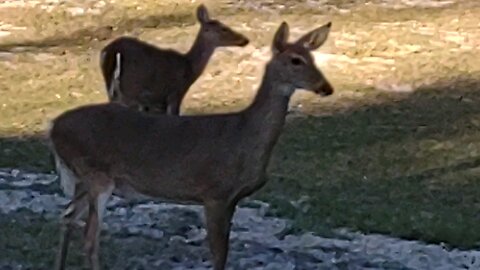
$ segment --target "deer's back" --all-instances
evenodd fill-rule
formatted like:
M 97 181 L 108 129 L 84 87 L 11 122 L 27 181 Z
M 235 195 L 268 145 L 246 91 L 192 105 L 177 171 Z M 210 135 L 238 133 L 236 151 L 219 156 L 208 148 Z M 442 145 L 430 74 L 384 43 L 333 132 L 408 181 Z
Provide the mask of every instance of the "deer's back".
M 67 165 L 76 166 L 72 160 L 82 160 L 80 170 L 96 170 L 117 178 L 127 185 L 147 195 L 177 200 L 200 201 L 208 197 L 231 196 L 243 188 L 242 178 L 252 180 L 262 168 L 256 159 L 261 153 L 255 152 L 256 145 L 249 145 L 242 131 L 245 119 L 240 115 L 224 115 L 204 117 L 200 116 L 178 117 L 165 115 L 153 116 L 129 110 L 120 105 L 112 104 L 87 106 L 64 113 L 55 120 L 50 136 L 56 153 Z M 248 187 L 252 183 L 243 183 Z
M 149 101 L 152 102 L 165 99 L 170 93 L 187 90 L 191 83 L 187 80 L 191 73 L 191 67 L 184 55 L 173 50 L 162 49 L 134 38 L 128 37 L 122 37 L 115 40 L 105 47 L 104 51 L 107 53 L 107 57 L 114 57 L 119 52 L 121 56 L 121 69 L 120 82 L 122 94 L 127 98 L 134 99 L 138 98 L 146 93 L 149 97 Z

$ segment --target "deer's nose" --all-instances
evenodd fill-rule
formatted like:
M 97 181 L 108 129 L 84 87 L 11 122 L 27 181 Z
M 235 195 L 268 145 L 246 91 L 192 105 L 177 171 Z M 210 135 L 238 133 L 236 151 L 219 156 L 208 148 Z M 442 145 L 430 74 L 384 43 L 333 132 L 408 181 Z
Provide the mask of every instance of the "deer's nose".
M 244 39 L 243 37 L 239 43 L 239 46 L 243 46 L 242 47 L 247 45 L 249 44 L 249 40 L 248 39 L 244 37 Z
M 328 82 L 324 82 L 319 88 L 315 90 L 315 94 L 316 93 L 322 96 L 329 96 L 329 95 L 333 94 L 334 90 L 330 83 Z

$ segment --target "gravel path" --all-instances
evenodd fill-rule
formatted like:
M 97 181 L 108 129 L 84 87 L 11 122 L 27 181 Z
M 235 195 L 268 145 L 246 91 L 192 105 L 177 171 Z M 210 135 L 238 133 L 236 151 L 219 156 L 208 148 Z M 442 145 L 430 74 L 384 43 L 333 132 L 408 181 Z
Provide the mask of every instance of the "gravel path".
M 470 251 L 448 250 L 438 245 L 428 245 L 414 241 L 407 241 L 379 235 L 367 235 L 339 230 L 337 239 L 317 237 L 311 233 L 292 234 L 288 220 L 266 216 L 269 205 L 258 201 L 250 201 L 237 209 L 234 219 L 231 240 L 231 251 L 229 259 L 229 269 L 280 269 L 284 270 L 303 269 L 433 269 L 441 270 L 462 269 L 480 269 L 480 251 Z M 203 215 L 200 207 L 148 202 L 144 202 L 133 205 L 115 197 L 109 203 L 104 225 L 116 244 L 132 247 L 141 246 L 148 241 L 154 240 L 156 252 L 117 259 L 110 269 L 210 269 L 209 254 L 205 244 L 205 231 L 203 227 Z M 56 176 L 45 174 L 34 174 L 12 170 L 0 170 L 0 214 L 11 215 L 23 208 L 44 216 L 47 220 L 56 219 L 67 201 L 58 191 Z M 37 269 L 28 262 L 7 262 L 0 260 L 0 269 Z

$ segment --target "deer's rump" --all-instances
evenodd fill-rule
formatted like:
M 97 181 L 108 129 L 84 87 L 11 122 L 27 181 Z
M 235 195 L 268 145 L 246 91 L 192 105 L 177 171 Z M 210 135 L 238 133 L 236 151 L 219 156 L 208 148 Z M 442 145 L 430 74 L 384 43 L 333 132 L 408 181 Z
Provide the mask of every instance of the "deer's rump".
M 102 71 L 106 85 L 106 89 L 110 89 L 114 71 L 117 65 L 116 55 L 120 53 L 120 91 L 125 98 L 142 102 L 142 99 L 148 98 L 149 103 L 157 103 L 164 102 L 167 97 L 171 94 L 185 88 L 185 79 L 190 71 L 189 64 L 181 54 L 172 50 L 161 50 L 154 46 L 134 38 L 126 37 L 122 37 L 112 42 L 102 50 L 101 65 Z

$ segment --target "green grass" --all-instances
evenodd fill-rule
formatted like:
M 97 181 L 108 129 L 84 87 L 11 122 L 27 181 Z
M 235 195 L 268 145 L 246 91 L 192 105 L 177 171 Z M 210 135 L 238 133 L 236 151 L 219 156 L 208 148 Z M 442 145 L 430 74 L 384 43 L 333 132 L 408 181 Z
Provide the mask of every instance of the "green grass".
M 354 48 L 332 48 L 333 52 L 359 59 L 365 56 L 378 56 L 389 54 L 396 60 L 395 69 L 381 74 L 368 68 L 361 70 L 353 66 L 334 68 L 328 74 L 338 91 L 338 96 L 322 101 L 314 100 L 305 104 L 306 110 L 323 116 L 290 119 L 274 152 L 269 170 L 270 181 L 256 197 L 272 202 L 272 213 L 294 219 L 297 228 L 311 230 L 328 236 L 334 228 L 345 227 L 366 232 L 378 232 L 430 242 L 445 242 L 449 245 L 464 248 L 478 247 L 480 240 L 479 214 L 480 210 L 480 187 L 478 178 L 480 161 L 480 138 L 477 133 L 480 126 L 480 62 L 476 61 L 477 49 L 460 53 L 450 50 L 459 46 L 446 42 L 444 47 L 431 47 L 430 40 L 437 41 L 437 36 L 428 38 L 410 33 L 402 25 L 380 30 L 372 27 L 377 23 L 416 20 L 426 23 L 434 23 L 442 29 L 455 30 L 453 19 L 459 17 L 457 8 L 426 10 L 405 9 L 399 12 L 360 8 L 350 15 L 330 14 L 335 22 L 335 31 L 353 34 L 362 31 L 371 35 L 360 36 L 359 46 Z M 82 104 L 106 100 L 97 62 L 99 48 L 112 36 L 136 30 L 152 36 L 182 25 L 192 25 L 193 18 L 186 8 L 171 12 L 163 11 L 158 14 L 152 11 L 143 15 L 128 6 L 112 10 L 103 21 L 92 19 L 84 26 L 76 27 L 74 22 L 56 32 L 55 21 L 75 20 L 60 12 L 55 19 L 39 17 L 23 24 L 45 23 L 38 39 L 16 38 L 0 44 L 0 50 L 8 51 L 17 46 L 27 46 L 24 52 L 16 53 L 13 63 L 0 62 L 0 93 L 2 97 L 0 115 L 0 167 L 19 167 L 40 171 L 52 171 L 48 149 L 41 138 L 49 119 L 69 108 Z M 392 76 L 402 83 L 415 82 L 428 78 L 434 83 L 411 94 L 381 93 L 364 85 L 363 78 L 380 75 Z M 302 16 L 308 9 L 300 9 L 298 14 L 290 10 L 283 13 L 286 19 L 308 28 L 321 12 L 311 11 L 312 17 Z M 392 38 L 403 44 L 415 43 L 423 45 L 420 51 L 406 55 L 395 55 L 398 48 L 387 44 Z M 212 103 L 225 104 L 224 100 L 215 101 L 215 95 L 210 94 L 196 104 L 187 104 L 189 111 L 202 112 L 212 110 L 201 105 Z M 479 23 L 473 12 L 461 17 L 459 24 L 463 29 Z M 245 20 L 253 16 L 268 21 L 270 15 L 255 11 L 239 11 L 238 16 Z M 267 45 L 268 36 L 253 28 L 250 36 L 259 38 L 258 44 Z M 29 229 L 6 225 L 6 235 L 14 235 Z M 179 45 L 193 32 L 178 28 Z M 106 26 L 115 26 L 113 32 L 99 33 Z M 218 7 L 226 15 L 231 15 L 229 9 Z M 42 53 L 52 58 L 37 60 Z M 237 105 L 247 102 L 245 96 Z M 34 253 L 40 258 L 46 254 Z M 67 32 L 73 27 L 74 34 Z
M 29 211 L 19 211 L 12 214 L 0 216 L 0 225 L 2 229 L 0 232 L 0 248 L 1 252 L 0 259 L 3 262 L 12 261 L 10 262 L 35 263 L 35 269 L 51 269 L 53 265 L 59 238 L 59 224 L 51 221 Z M 76 260 L 80 259 L 77 256 Z
M 280 207 L 276 212 L 290 217 L 301 227 L 316 231 L 323 231 L 338 227 L 345 227 L 366 232 L 380 232 L 411 239 L 419 239 L 430 242 L 441 242 L 460 247 L 478 247 L 480 242 L 480 230 L 477 225 L 480 207 L 479 153 L 480 139 L 478 133 L 480 114 L 479 81 L 463 81 L 464 89 L 425 89 L 404 99 L 361 108 L 341 114 L 317 118 L 310 118 L 293 121 L 289 124 L 276 150 L 271 168 L 271 180 L 261 197 L 279 203 Z M 298 200 L 308 195 L 301 205 L 296 207 L 284 201 Z
M 53 170 L 53 165 L 47 145 L 44 139 L 40 138 L 37 136 L 32 136 L 30 137 L 25 137 L 21 138 L 15 137 L 8 137 L 0 138 L 0 167 L 12 168 L 21 167 L 27 170 L 38 171 L 38 170 L 46 172 Z
M 7 216 L 3 215 L 0 216 L 0 225 L 2 229 L 0 232 L 0 261 L 3 263 L 9 262 L 14 263 L 20 263 L 29 269 L 52 269 L 54 265 L 60 237 L 59 232 L 61 227 L 58 221 L 52 221 L 32 212 L 25 210 L 21 210 Z M 146 239 L 142 237 L 130 236 L 126 239 L 119 239 L 123 236 L 112 237 L 115 236 L 103 231 L 101 237 L 100 261 L 104 269 L 119 269 L 128 268 L 132 258 L 139 257 L 152 256 L 156 253 L 161 252 L 162 248 L 169 245 L 168 240 L 156 241 L 152 239 Z M 85 269 L 86 261 L 83 249 L 82 229 L 77 228 L 73 233 L 70 243 L 67 258 L 68 269 Z M 188 254 L 188 252 L 183 256 L 199 256 L 199 254 Z

